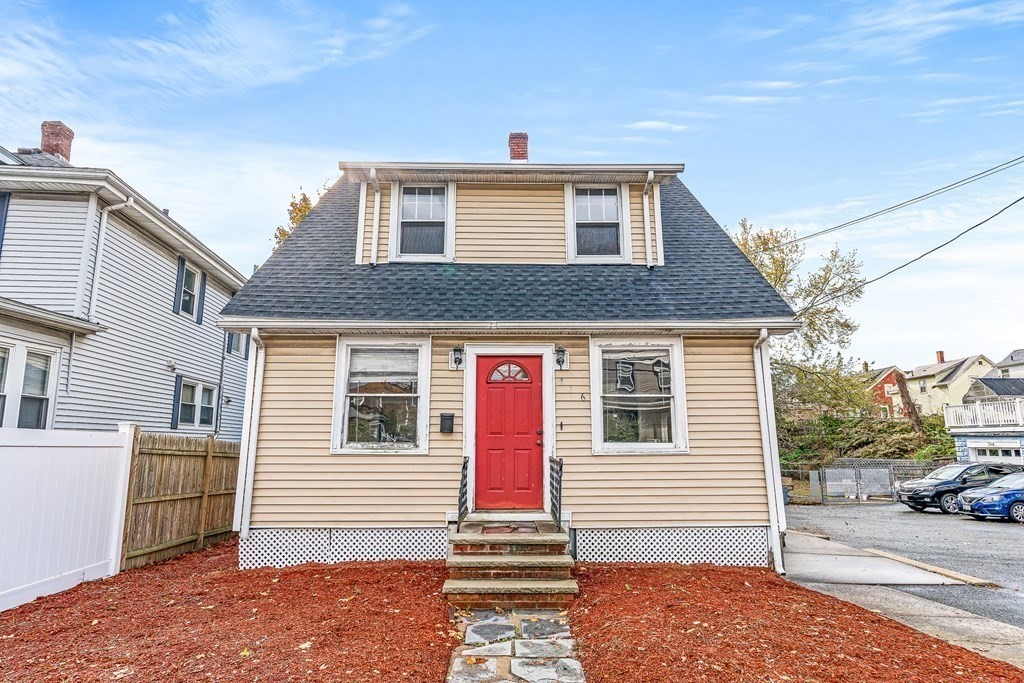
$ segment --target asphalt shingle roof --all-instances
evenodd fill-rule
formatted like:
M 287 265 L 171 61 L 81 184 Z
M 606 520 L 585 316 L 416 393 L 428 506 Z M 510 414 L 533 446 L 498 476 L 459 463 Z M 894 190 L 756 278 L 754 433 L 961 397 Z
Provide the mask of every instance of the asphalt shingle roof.
M 52 167 L 73 167 L 70 163 L 56 156 L 41 151 L 35 148 L 19 148 L 15 155 L 28 166 Z
M 323 197 L 299 227 L 246 284 L 224 309 L 224 315 L 263 318 L 387 321 L 561 321 L 696 320 L 793 317 L 793 312 L 679 179 L 661 187 L 665 265 L 650 270 L 644 265 L 570 265 L 450 263 L 390 263 L 374 266 L 354 264 L 359 186 L 342 179 Z

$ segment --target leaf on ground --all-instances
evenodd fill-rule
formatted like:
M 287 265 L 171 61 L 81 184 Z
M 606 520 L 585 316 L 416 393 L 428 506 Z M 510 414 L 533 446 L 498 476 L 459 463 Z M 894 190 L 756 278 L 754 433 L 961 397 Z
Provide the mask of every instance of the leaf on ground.
M 308 650 L 312 647 L 312 642 L 308 641 L 298 645 L 297 649 L 305 651 Z
M 242 657 L 247 657 L 252 656 L 253 652 L 247 648 L 244 648 L 240 653 L 241 658 Z

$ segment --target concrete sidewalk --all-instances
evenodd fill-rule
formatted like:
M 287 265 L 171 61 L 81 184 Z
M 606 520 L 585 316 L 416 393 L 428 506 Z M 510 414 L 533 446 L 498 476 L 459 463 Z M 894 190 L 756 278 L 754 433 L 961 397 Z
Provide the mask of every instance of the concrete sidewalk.
M 790 531 L 786 538 L 786 578 L 813 590 L 850 602 L 905 624 L 930 635 L 990 657 L 1024 668 L 1024 629 L 897 590 L 888 586 L 933 585 L 964 586 L 963 582 L 930 571 L 835 542 Z
M 787 578 L 797 582 L 847 584 L 892 585 L 963 585 L 960 581 L 855 548 L 802 533 L 788 532 L 786 536 L 785 561 Z

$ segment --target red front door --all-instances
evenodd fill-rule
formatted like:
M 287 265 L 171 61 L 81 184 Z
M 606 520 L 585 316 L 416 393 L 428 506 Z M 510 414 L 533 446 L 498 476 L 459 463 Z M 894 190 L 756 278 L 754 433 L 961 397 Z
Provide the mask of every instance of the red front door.
M 543 509 L 544 450 L 542 389 L 541 380 L 542 358 L 538 356 L 480 356 L 477 360 L 477 387 L 475 497 L 477 509 Z

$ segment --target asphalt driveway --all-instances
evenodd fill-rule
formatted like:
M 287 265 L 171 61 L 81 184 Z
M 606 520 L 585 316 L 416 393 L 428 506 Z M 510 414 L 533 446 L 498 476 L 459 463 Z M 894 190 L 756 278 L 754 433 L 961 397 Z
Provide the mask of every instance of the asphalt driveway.
M 1021 551 L 1024 546 L 1024 525 L 1001 522 L 982 522 L 962 515 L 944 515 L 938 512 L 915 512 L 900 504 L 845 504 L 822 506 L 788 506 L 787 510 L 788 528 L 827 535 L 833 540 L 859 548 L 871 547 L 992 581 L 1002 587 L 997 589 L 962 586 L 892 586 L 899 590 L 1019 627 L 1024 627 L 1024 556 Z

